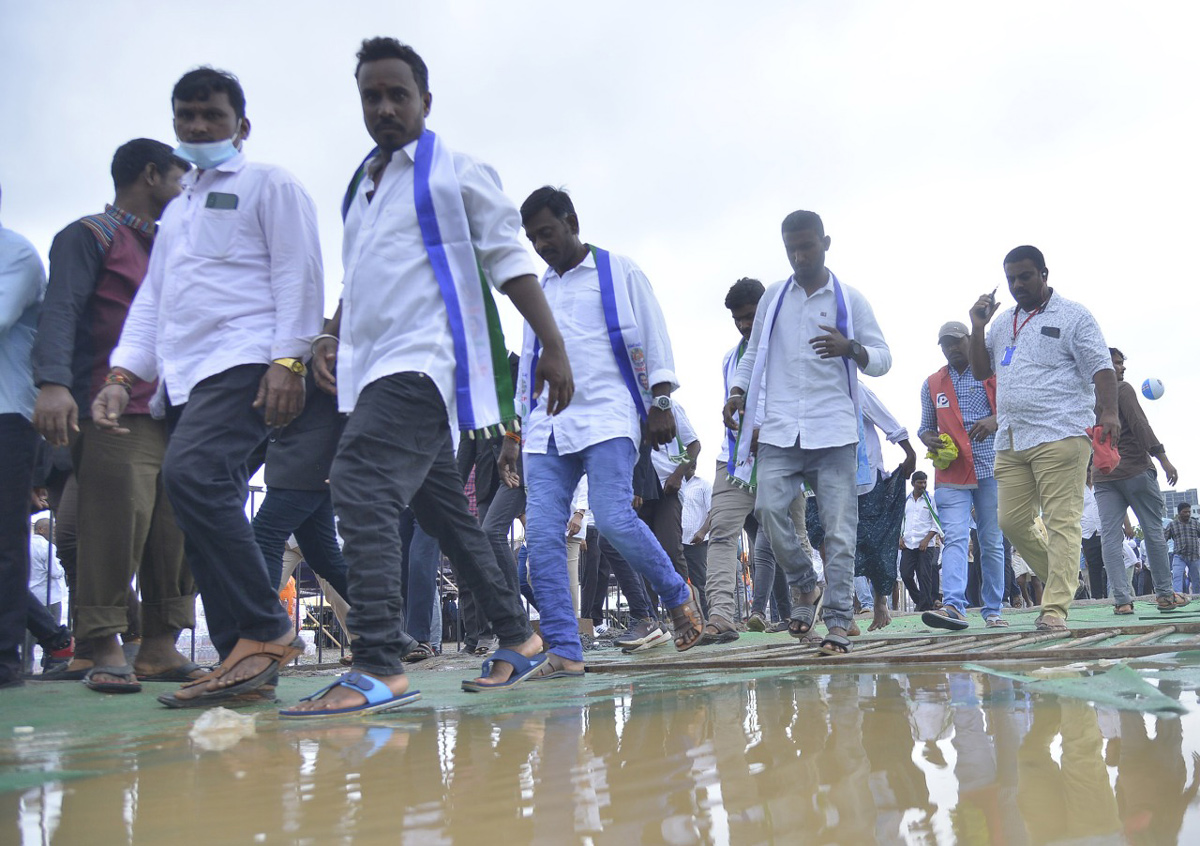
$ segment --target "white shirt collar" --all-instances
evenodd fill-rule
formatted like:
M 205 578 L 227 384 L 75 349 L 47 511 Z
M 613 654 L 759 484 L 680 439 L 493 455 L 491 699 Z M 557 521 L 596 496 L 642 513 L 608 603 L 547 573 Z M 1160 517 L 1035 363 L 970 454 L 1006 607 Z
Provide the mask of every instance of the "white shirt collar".
M 584 259 L 578 264 L 566 272 L 569 273 L 580 267 L 584 267 L 595 268 L 596 266 L 594 253 L 588 244 L 584 244 L 588 248 Z M 555 268 L 548 266 L 547 270 L 549 275 L 561 278 Z

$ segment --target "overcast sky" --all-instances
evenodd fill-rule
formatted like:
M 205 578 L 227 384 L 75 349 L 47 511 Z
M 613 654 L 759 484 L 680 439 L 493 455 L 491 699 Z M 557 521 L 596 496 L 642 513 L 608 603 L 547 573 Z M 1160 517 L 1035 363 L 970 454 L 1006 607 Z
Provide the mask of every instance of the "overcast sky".
M 505 2 L 203 3 L 185 15 L 181 4 L 0 1 L 0 175 L 3 224 L 28 236 L 45 255 L 55 231 L 112 199 L 108 168 L 115 147 L 139 135 L 173 142 L 169 93 L 177 77 L 199 63 L 237 72 L 247 91 L 251 157 L 285 166 L 302 180 L 320 208 L 328 313 L 336 306 L 341 281 L 339 205 L 347 180 L 371 144 L 363 126 L 354 81 L 354 54 L 363 36 L 392 35 L 415 46 L 429 64 L 433 106 L 428 125 L 454 147 L 495 165 L 516 203 L 546 182 L 569 188 L 578 207 L 584 239 L 633 258 L 647 272 L 667 315 L 684 402 L 704 444 L 701 466 L 709 477 L 721 432 L 720 359 L 737 338 L 722 298 L 741 275 L 773 282 L 789 274 L 778 222 L 797 207 L 820 212 L 833 242 L 827 265 L 868 297 L 894 352 L 893 370 L 870 384 L 916 438 L 921 380 L 944 363 L 934 337 L 943 320 L 963 319 L 977 296 L 999 284 L 1001 305 L 1009 306 L 1000 260 L 1012 246 L 1030 242 L 1044 250 L 1055 290 L 1092 308 L 1108 341 L 1129 355 L 1128 379 L 1163 378 L 1167 394 L 1146 409 L 1181 473 L 1180 487 L 1200 486 L 1200 451 L 1190 424 L 1196 389 L 1197 268 L 1193 257 L 1198 223 L 1197 7 L 1194 3 L 1018 2 L 1003 4 L 844 2 Z M 510 347 L 519 344 L 517 312 L 502 303 Z

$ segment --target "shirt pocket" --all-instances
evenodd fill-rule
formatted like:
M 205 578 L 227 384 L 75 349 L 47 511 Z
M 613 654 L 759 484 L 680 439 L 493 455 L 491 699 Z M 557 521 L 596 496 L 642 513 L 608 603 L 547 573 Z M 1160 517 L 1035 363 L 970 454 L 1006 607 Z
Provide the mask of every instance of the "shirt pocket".
M 199 210 L 192 224 L 192 251 L 196 256 L 212 259 L 226 259 L 232 254 L 240 221 L 241 212 L 231 209 L 205 209 Z

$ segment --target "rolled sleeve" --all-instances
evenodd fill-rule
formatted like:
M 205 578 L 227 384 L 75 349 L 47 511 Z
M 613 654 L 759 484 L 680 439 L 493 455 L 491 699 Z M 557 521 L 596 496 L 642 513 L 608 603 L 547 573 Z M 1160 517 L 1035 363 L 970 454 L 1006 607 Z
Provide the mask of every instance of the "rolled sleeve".
M 519 210 L 503 191 L 498 174 L 490 167 L 481 163 L 471 162 L 470 166 L 461 169 L 458 175 L 473 244 L 485 276 L 493 287 L 500 289 L 508 281 L 526 275 L 537 275 L 530 254 L 521 244 L 521 223 Z

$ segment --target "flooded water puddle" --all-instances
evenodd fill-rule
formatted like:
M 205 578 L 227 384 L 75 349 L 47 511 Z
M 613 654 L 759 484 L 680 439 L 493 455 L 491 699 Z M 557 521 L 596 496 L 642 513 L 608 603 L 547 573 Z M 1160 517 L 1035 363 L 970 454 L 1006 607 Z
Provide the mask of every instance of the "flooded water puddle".
M 1036 694 L 1018 680 L 980 672 L 776 672 L 760 676 L 669 674 L 534 685 L 506 694 L 470 697 L 453 691 L 460 673 L 416 675 L 426 698 L 406 712 L 348 721 L 286 723 L 259 707 L 253 729 L 214 752 L 188 735 L 199 714 L 164 713 L 147 698 L 119 703 L 66 688 L 37 702 L 0 699 L 53 717 L 0 740 L 0 842 L 17 844 L 432 843 L 715 843 L 1200 843 L 1200 714 L 1192 668 L 1167 668 L 1153 683 L 1187 712 L 1178 714 L 1100 708 L 1083 699 Z M 280 692 L 293 698 L 314 688 L 313 679 L 285 679 Z

